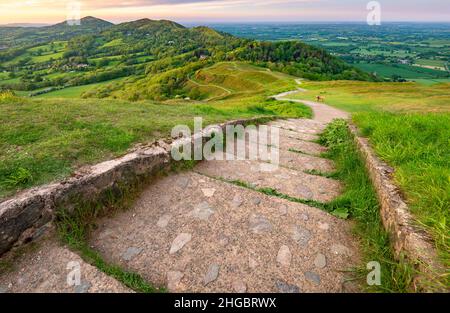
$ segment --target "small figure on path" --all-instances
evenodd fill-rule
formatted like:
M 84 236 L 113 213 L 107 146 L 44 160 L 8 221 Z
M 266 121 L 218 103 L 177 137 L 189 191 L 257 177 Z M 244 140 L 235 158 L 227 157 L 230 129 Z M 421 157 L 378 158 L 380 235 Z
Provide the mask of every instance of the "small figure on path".
M 325 102 L 325 98 L 319 95 L 316 97 L 317 102 Z

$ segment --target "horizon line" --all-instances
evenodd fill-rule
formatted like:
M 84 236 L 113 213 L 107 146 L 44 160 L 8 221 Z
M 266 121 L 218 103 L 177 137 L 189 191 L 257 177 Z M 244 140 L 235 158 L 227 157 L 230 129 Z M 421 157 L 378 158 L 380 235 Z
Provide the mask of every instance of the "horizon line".
M 238 20 L 234 21 L 227 20 L 207 21 L 185 21 L 173 19 L 172 22 L 191 24 L 260 24 L 270 24 L 274 23 L 281 24 L 304 24 L 327 23 L 351 23 L 366 24 L 366 22 L 361 20 L 316 20 L 298 21 L 294 20 L 284 21 L 280 20 L 264 21 L 255 20 L 251 21 L 242 21 Z M 387 20 L 383 22 L 382 21 L 381 26 L 385 23 L 416 23 L 439 24 L 450 24 L 450 21 L 441 21 L 419 20 Z M 4 24 L 0 24 L 0 26 L 17 25 L 38 25 L 40 26 L 27 26 L 32 28 L 35 27 L 42 27 L 55 25 L 61 23 L 65 22 L 68 20 L 63 20 L 59 22 L 50 23 L 30 22 L 13 22 Z M 153 19 L 145 17 L 118 22 L 113 22 L 107 19 L 97 17 L 89 15 L 82 18 L 92 17 L 106 21 L 111 23 L 117 25 L 124 23 L 136 21 L 144 19 L 157 20 L 155 21 L 165 20 L 169 19 Z

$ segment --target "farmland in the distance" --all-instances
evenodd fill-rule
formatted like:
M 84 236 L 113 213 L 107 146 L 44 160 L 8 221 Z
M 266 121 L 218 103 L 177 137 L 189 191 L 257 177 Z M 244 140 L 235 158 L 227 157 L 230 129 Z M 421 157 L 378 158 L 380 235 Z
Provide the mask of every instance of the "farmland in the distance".
M 428 85 L 449 80 L 450 42 L 450 29 L 449 24 L 391 23 L 385 23 L 380 26 L 372 27 L 365 24 L 349 23 L 324 24 L 320 23 L 304 24 L 278 24 L 269 23 L 265 24 L 211 24 L 213 28 L 239 36 L 261 40 L 301 40 L 312 45 L 321 47 L 363 70 L 374 73 L 380 77 L 397 81 L 412 80 Z

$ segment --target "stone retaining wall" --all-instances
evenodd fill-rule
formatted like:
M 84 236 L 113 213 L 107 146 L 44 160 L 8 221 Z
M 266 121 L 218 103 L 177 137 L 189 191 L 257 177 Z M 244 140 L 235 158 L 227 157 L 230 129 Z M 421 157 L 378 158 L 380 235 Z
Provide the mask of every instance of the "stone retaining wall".
M 440 289 L 440 284 L 435 280 L 444 272 L 443 267 L 438 260 L 436 251 L 433 245 L 433 241 L 424 230 L 416 226 L 407 204 L 403 198 L 400 189 L 393 183 L 392 176 L 395 170 L 378 158 L 366 138 L 359 137 L 357 128 L 351 124 L 350 129 L 353 135 L 358 148 L 364 158 L 366 166 L 378 196 L 381 208 L 381 218 L 384 226 L 390 236 L 395 257 L 398 259 L 405 257 L 411 261 L 417 268 L 419 273 L 417 274 L 412 287 L 417 291 L 433 291 L 435 288 Z
M 163 169 L 172 162 L 171 153 L 171 147 L 184 144 L 189 141 L 193 144 L 195 138 L 203 137 L 203 141 L 207 140 L 206 136 L 212 131 L 207 128 L 200 134 L 196 134 L 189 139 L 168 140 L 160 141 L 149 146 L 142 145 L 137 147 L 125 156 L 82 169 L 75 173 L 73 177 L 60 182 L 46 185 L 21 192 L 13 198 L 0 202 L 0 256 L 15 246 L 32 241 L 41 236 L 50 226 L 58 207 L 71 211 L 77 203 L 74 199 L 82 201 L 95 201 L 101 197 L 103 192 L 115 186 L 124 185 L 140 177 L 148 177 Z M 227 125 L 236 125 L 257 124 L 273 117 L 258 118 L 232 121 L 218 125 L 224 132 Z

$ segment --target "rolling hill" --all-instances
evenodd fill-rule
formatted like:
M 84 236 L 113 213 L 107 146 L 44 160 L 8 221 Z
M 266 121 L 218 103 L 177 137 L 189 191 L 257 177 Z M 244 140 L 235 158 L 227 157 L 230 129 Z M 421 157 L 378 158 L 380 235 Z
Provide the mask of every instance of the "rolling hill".
M 0 27 L 0 47 L 9 48 L 21 48 L 31 46 L 40 43 L 58 40 L 66 40 L 78 35 L 98 33 L 99 32 L 113 26 L 114 24 L 104 20 L 89 16 L 81 19 L 80 21 L 80 25 L 69 25 L 67 21 L 62 22 L 54 25 L 39 27 Z
M 110 90 L 102 89 L 101 93 L 87 93 L 91 97 L 120 97 L 130 100 L 148 99 L 165 100 L 179 96 L 202 97 L 189 89 L 189 79 L 199 70 L 221 62 L 230 61 L 246 62 L 273 70 L 314 80 L 350 79 L 357 80 L 374 80 L 375 77 L 351 66 L 323 50 L 298 42 L 260 42 L 240 38 L 205 27 L 187 28 L 173 21 L 142 19 L 116 25 L 91 17 L 82 18 L 80 26 L 70 26 L 63 22 L 52 26 L 33 29 L 17 28 L 0 28 L 6 38 L 11 38 L 9 45 L 15 46 L 0 51 L 0 88 L 26 92 L 32 95 L 36 95 L 62 89 L 105 82 L 120 78 L 129 77 L 126 83 L 110 84 Z

